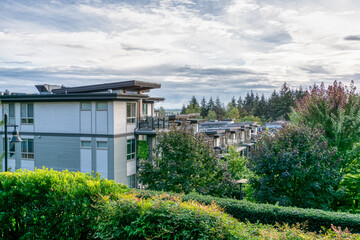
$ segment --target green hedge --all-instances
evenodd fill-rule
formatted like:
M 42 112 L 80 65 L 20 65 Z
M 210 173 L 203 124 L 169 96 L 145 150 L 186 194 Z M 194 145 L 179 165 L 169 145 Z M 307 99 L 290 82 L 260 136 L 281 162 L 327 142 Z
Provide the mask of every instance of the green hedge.
M 101 207 L 102 213 L 98 219 L 98 223 L 96 226 L 96 233 L 95 237 L 102 239 L 165 239 L 200 239 L 207 240 L 211 239 L 215 240 L 222 239 L 247 239 L 252 232 L 245 226 L 233 218 L 222 212 L 220 208 L 214 205 L 206 206 L 200 204 L 196 202 L 184 202 L 179 198 L 169 198 L 165 201 L 161 196 L 144 199 L 140 199 L 131 194 L 125 195 L 116 201 L 105 201 L 105 204 Z M 255 236 L 251 239 L 263 239 Z
M 213 202 L 220 207 L 224 208 L 225 212 L 242 221 L 249 221 L 253 223 L 259 222 L 265 224 L 286 223 L 290 225 L 300 223 L 307 223 L 309 231 L 319 231 L 324 228 L 329 229 L 332 223 L 335 226 L 339 226 L 343 229 L 348 228 L 353 233 L 360 233 L 360 214 L 354 214 L 331 212 L 314 209 L 306 209 L 291 207 L 281 207 L 273 205 L 252 203 L 245 200 L 239 200 L 201 195 L 194 193 L 183 195 L 182 198 L 185 201 L 194 200 L 206 204 L 210 204 Z M 145 198 L 161 194 L 161 192 L 151 191 L 142 191 L 136 190 L 136 194 L 140 197 L 144 197 Z M 173 196 L 182 196 L 179 194 L 170 194 Z
M 34 171 L 0 172 L 0 239 L 115 239 L 237 239 L 250 233 L 243 234 L 241 229 L 246 227 L 233 218 L 224 213 L 216 205 L 208 206 L 202 205 L 196 202 L 183 202 L 179 197 L 165 200 L 161 197 L 156 197 L 145 199 L 138 198 L 129 192 L 128 188 L 123 185 L 99 177 L 94 178 L 89 175 L 65 171 L 61 172 L 44 169 Z
M 115 199 L 116 193 L 120 193 L 130 191 L 123 185 L 117 184 L 113 181 L 102 179 L 100 177 L 94 178 L 82 173 L 66 172 L 68 171 L 60 172 L 43 169 L 37 169 L 33 171 L 0 172 L 0 239 L 91 239 L 94 234 L 93 228 L 99 211 L 94 205 L 100 196 L 107 196 Z

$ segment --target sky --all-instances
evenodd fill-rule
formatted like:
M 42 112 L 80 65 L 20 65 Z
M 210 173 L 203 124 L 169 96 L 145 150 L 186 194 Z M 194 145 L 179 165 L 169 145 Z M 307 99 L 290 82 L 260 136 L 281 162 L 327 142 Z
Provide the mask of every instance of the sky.
M 164 97 L 166 100 L 158 105 L 168 108 L 179 108 L 194 95 L 199 99 L 219 96 L 224 103 L 233 97 L 244 96 L 250 90 L 268 96 L 272 91 L 279 90 L 284 81 L 292 88 L 305 87 L 323 82 L 329 84 L 336 80 L 348 85 L 352 79 L 360 88 L 360 1 L 356 0 L 193 0 L 125 0 L 121 1 L 111 0 L 0 0 L 0 90 L 8 89 L 13 92 L 36 92 L 35 84 L 56 84 L 70 87 L 129 80 L 137 80 L 161 83 L 161 88 L 150 92 L 151 96 Z

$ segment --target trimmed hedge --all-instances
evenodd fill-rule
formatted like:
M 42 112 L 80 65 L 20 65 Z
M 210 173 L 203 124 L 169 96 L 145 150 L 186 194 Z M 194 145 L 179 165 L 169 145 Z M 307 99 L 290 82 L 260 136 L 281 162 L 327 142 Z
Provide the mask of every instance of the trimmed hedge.
M 145 199 L 140 199 L 131 194 L 123 194 L 121 198 L 115 201 L 106 201 L 101 208 L 102 213 L 99 217 L 96 227 L 96 233 L 95 237 L 108 240 L 117 239 L 192 239 L 214 240 L 221 239 L 245 239 L 249 238 L 256 239 L 263 239 L 252 234 L 251 228 L 222 212 L 218 206 L 214 205 L 210 205 L 206 206 L 193 201 L 183 202 L 181 198 L 166 196 L 167 200 L 162 196 L 157 196 Z
M 111 199 L 115 199 L 117 194 L 130 191 L 126 186 L 107 180 L 77 172 L 70 172 L 66 171 L 60 172 L 44 169 L 37 169 L 34 171 L 19 170 L 15 172 L 0 172 L 0 239 L 92 239 L 94 232 L 93 228 L 95 224 L 99 211 L 95 206 L 100 196 L 106 196 Z
M 281 207 L 273 205 L 252 203 L 245 200 L 239 200 L 202 195 L 195 193 L 185 195 L 174 194 L 170 194 L 174 196 L 182 196 L 183 201 L 192 201 L 194 200 L 206 204 L 212 204 L 213 202 L 217 205 L 223 208 L 225 212 L 242 221 L 249 221 L 253 223 L 260 223 L 273 225 L 277 223 L 295 224 L 300 223 L 307 223 L 308 229 L 310 231 L 321 231 L 324 227 L 327 229 L 331 228 L 331 224 L 332 224 L 343 229 L 348 228 L 353 233 L 360 233 L 360 215 L 356 214 L 340 213 L 314 209 L 306 209 L 291 207 Z M 163 192 L 149 191 L 142 191 L 136 190 L 137 196 L 145 198 L 160 194 Z

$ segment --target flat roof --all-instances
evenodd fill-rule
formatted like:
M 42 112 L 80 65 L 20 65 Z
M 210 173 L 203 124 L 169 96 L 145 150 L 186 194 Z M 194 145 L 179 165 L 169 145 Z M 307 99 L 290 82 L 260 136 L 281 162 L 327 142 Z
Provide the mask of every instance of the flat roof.
M 116 90 L 120 90 L 120 89 L 132 91 L 147 91 L 151 89 L 160 88 L 161 84 L 149 82 L 140 81 L 134 80 L 130 80 L 132 81 L 126 81 L 109 83 L 90 85 L 75 87 L 63 87 L 56 89 L 52 89 L 51 92 L 55 94 L 74 93 L 81 93 L 102 92 L 107 91 L 110 89 L 115 91 Z
M 131 94 L 109 93 L 94 93 L 92 94 L 32 94 L 10 95 L 0 95 L 0 99 L 2 103 L 23 102 L 62 102 L 67 101 L 65 102 L 78 101 L 96 101 L 101 100 L 105 101 L 118 100 L 118 101 L 125 100 L 131 100 L 146 99 L 150 97 L 145 94 Z

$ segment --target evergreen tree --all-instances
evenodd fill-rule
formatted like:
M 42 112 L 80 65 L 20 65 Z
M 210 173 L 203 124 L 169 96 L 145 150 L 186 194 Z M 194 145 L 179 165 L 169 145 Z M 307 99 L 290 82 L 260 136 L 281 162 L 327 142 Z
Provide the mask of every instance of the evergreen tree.
M 203 97 L 201 103 L 200 109 L 200 113 L 202 118 L 206 118 L 206 117 L 208 113 L 207 105 L 205 97 Z
M 275 90 L 274 90 L 268 102 L 269 104 L 268 103 L 269 108 L 269 112 L 270 120 L 274 121 L 279 119 L 278 118 L 279 114 L 278 113 L 278 109 L 280 104 L 280 100 L 279 96 Z
M 236 100 L 234 96 L 233 96 L 231 100 L 231 103 L 234 108 L 238 107 L 237 106 Z
M 285 82 L 284 83 L 281 88 L 280 93 L 280 98 L 278 108 L 278 117 L 285 120 L 289 120 L 289 113 L 291 112 L 291 108 L 294 104 L 293 95 L 292 97 L 292 92 Z
M 212 111 L 214 111 L 215 107 L 215 104 L 212 97 L 211 96 L 207 105 L 207 112 Z
M 217 116 L 217 119 L 220 120 L 224 118 L 225 114 L 225 110 L 222 106 L 222 104 L 219 97 L 217 97 L 215 103 L 215 108 L 214 110 Z
M 185 104 L 183 104 L 182 109 L 180 113 L 181 114 L 186 114 L 186 112 L 187 108 L 186 108 Z

